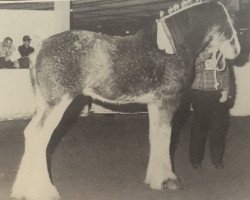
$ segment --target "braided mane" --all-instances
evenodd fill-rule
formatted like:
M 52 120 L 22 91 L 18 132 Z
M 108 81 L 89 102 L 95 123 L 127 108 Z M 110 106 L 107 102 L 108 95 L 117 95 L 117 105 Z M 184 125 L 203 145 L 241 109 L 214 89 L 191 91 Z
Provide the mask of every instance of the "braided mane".
M 191 8 L 202 4 L 205 3 L 211 2 L 211 0 L 184 0 L 179 4 L 177 3 L 173 5 L 174 6 L 168 8 L 167 14 L 165 15 L 166 12 L 162 11 L 160 11 L 160 17 L 165 19 L 175 15 L 183 11 Z

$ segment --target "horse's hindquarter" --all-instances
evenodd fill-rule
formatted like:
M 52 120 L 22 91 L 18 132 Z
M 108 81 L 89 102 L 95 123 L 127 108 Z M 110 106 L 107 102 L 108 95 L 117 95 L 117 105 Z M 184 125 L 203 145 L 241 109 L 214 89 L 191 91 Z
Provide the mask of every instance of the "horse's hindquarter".
M 50 37 L 44 41 L 41 49 L 37 57 L 36 66 L 37 78 L 41 92 L 47 102 L 52 102 L 59 98 L 64 94 L 67 93 L 74 96 L 81 94 L 84 89 L 88 85 L 94 86 L 98 83 L 97 80 L 107 80 L 108 74 L 107 68 L 109 61 L 107 58 L 106 53 L 101 47 L 104 39 L 113 39 L 108 36 L 88 31 L 68 31 Z
M 74 96 L 81 93 L 82 88 L 80 83 L 83 78 L 81 69 L 79 64 L 82 54 L 87 54 L 87 52 L 82 52 L 82 46 L 78 36 L 74 32 L 68 31 L 50 37 L 44 41 L 42 46 L 37 56 L 36 63 L 36 74 L 39 87 L 43 97 L 47 102 L 52 102 L 60 98 L 63 94 L 67 93 Z M 91 34 L 87 33 L 85 38 L 83 38 L 85 45 L 91 45 L 90 40 Z
M 119 37 L 115 37 L 84 31 L 69 31 L 51 37 L 45 41 L 37 59 L 37 76 L 41 90 L 49 102 L 61 97 L 64 93 L 68 93 L 74 96 L 83 92 L 85 94 L 101 100 L 109 100 L 122 103 L 131 102 L 140 102 L 147 103 L 164 90 L 165 93 L 178 90 L 181 82 L 180 78 L 183 74 L 183 69 L 178 59 L 174 56 L 168 56 L 164 53 L 158 51 L 157 49 L 151 48 L 144 44 L 148 41 L 141 41 L 137 36 Z

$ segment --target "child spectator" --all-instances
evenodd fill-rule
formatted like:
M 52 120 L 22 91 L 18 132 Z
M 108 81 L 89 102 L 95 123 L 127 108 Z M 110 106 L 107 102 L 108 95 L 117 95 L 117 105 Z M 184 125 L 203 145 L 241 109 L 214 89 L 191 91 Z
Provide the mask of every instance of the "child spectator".
M 13 68 L 13 63 L 10 58 L 10 57 L 13 53 L 15 51 L 15 47 L 13 45 L 13 41 L 11 37 L 8 37 L 4 38 L 3 42 L 0 42 L 0 69 L 5 68 Z

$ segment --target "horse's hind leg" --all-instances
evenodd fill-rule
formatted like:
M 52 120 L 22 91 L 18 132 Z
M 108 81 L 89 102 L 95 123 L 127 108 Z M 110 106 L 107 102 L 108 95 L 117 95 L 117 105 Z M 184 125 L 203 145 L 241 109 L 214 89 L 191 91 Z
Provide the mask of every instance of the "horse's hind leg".
M 150 152 L 149 161 L 145 183 L 150 184 L 151 188 L 158 190 L 162 190 L 165 183 L 168 189 L 174 190 L 182 188 L 181 187 L 178 181 L 176 176 L 172 170 L 169 148 L 170 148 L 171 130 L 170 122 L 171 114 L 168 110 L 158 105 L 153 104 L 148 105 L 149 121 L 149 126 Z
M 46 149 L 49 142 L 51 136 L 54 130 L 60 121 L 62 117 L 64 112 L 73 99 L 67 95 L 64 95 L 59 102 L 52 106 L 45 104 L 40 103 L 37 107 L 37 111 L 33 117 L 31 121 L 24 131 L 25 141 L 25 150 L 15 182 L 12 188 L 12 197 L 20 199 L 24 198 L 28 200 L 54 200 L 59 199 L 59 195 L 56 189 L 52 184 L 48 174 L 46 154 Z

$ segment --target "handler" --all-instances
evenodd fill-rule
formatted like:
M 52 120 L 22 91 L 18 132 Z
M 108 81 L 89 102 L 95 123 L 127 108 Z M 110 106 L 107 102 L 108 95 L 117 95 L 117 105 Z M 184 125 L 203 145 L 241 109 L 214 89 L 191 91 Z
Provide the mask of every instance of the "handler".
M 200 53 L 195 62 L 195 79 L 191 88 L 191 101 L 193 109 L 193 118 L 190 139 L 189 159 L 194 169 L 201 169 L 201 163 L 204 157 L 205 147 L 207 138 L 208 136 L 211 160 L 215 167 L 219 169 L 223 168 L 223 158 L 225 150 L 225 140 L 229 125 L 229 105 L 228 107 L 227 102 L 230 86 L 229 73 L 229 69 L 221 55 L 220 55 L 209 46 L 205 50 Z

